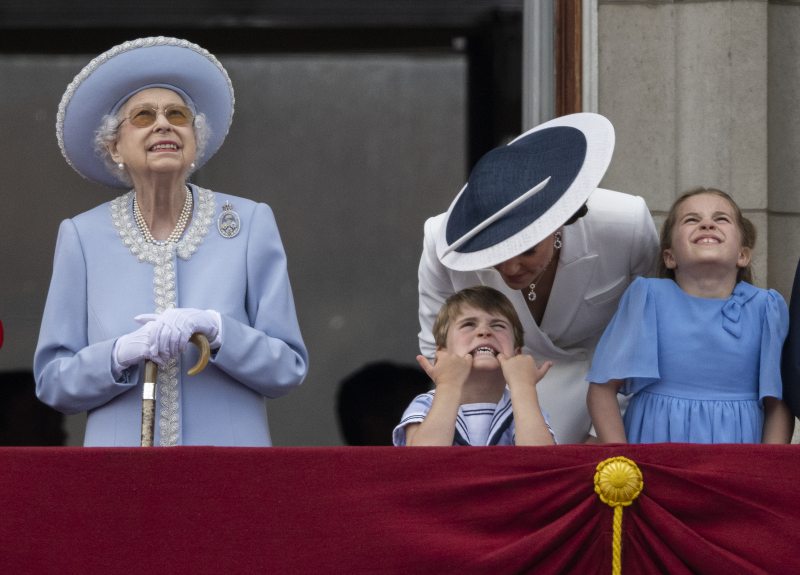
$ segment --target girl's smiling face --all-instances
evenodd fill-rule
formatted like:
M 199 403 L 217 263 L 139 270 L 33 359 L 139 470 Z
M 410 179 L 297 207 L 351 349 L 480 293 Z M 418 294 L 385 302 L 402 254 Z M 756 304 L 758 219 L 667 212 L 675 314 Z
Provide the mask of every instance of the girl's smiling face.
M 510 358 L 515 355 L 513 329 L 510 321 L 501 314 L 488 312 L 469 306 L 464 306 L 455 321 L 451 323 L 447 338 L 447 351 L 464 358 L 468 354 L 473 356 L 473 369 L 495 369 L 501 366 L 496 357 L 499 352 Z M 522 351 L 516 350 L 517 354 Z
M 740 267 L 746 267 L 750 259 L 750 250 L 742 245 L 741 233 L 737 226 L 734 211 L 730 203 L 724 198 L 714 194 L 699 194 L 688 198 L 679 205 L 671 240 L 671 247 L 664 250 L 663 256 L 666 267 L 678 273 L 687 273 L 697 265 L 728 267 L 735 275 Z

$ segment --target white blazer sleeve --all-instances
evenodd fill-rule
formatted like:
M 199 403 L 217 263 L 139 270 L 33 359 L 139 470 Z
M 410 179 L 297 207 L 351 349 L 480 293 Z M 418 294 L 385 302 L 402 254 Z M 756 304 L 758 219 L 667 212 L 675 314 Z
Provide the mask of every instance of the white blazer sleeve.
M 633 243 L 631 253 L 631 281 L 638 277 L 652 278 L 656 276 L 657 265 L 660 254 L 660 240 L 651 215 L 643 198 L 636 196 L 636 211 L 634 221 Z
M 432 360 L 437 349 L 432 331 L 434 322 L 440 310 L 447 298 L 454 294 L 455 290 L 447 268 L 440 262 L 436 253 L 436 239 L 444 214 L 427 220 L 424 227 L 424 245 L 418 272 L 419 286 L 419 318 L 421 329 L 419 336 L 420 353 Z

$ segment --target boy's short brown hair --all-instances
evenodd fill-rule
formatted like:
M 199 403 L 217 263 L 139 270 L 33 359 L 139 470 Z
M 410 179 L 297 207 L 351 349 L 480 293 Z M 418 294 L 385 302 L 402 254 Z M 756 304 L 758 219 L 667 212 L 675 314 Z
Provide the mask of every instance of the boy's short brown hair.
M 510 322 L 513 332 L 515 348 L 521 348 L 524 344 L 524 331 L 519 317 L 509 299 L 499 291 L 488 286 L 475 286 L 463 289 L 448 298 L 438 314 L 433 326 L 433 334 L 437 347 L 446 348 L 449 329 L 451 324 L 458 316 L 464 307 L 468 306 L 489 313 L 496 313 L 502 315 Z

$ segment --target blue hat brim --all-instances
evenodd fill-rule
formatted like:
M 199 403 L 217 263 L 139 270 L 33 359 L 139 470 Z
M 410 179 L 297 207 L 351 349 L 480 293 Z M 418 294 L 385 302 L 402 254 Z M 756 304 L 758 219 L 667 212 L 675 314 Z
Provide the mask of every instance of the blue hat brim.
M 205 114 L 211 133 L 203 157 L 196 161 L 198 168 L 218 150 L 227 135 L 232 119 L 234 108 L 233 89 L 228 75 L 216 58 L 207 51 L 185 40 L 159 37 L 139 39 L 119 45 L 92 60 L 75 78 L 62 98 L 57 117 L 57 135 L 62 153 L 70 165 L 82 176 L 92 181 L 118 188 L 128 187 L 109 173 L 94 147 L 95 133 L 100 126 L 103 116 L 109 114 L 131 95 L 149 86 L 173 87 L 189 96 L 195 112 Z
M 457 271 L 471 271 L 492 267 L 525 252 L 552 234 L 577 212 L 600 183 L 613 155 L 615 136 L 613 125 L 602 115 L 587 113 L 580 113 L 557 118 L 534 128 L 517 138 L 507 146 L 488 153 L 478 164 L 464 187 L 448 209 L 437 239 L 437 255 L 444 266 Z M 565 132 L 577 133 L 579 138 L 570 138 L 574 144 L 566 155 L 580 156 L 580 162 L 574 157 L 568 159 L 574 167 L 566 180 L 555 177 L 537 194 L 480 232 L 474 239 L 447 253 L 449 247 L 470 229 L 544 180 L 564 170 L 564 161 L 560 156 L 564 141 L 554 137 L 550 146 L 550 134 L 561 134 Z M 512 146 L 539 139 L 538 144 L 526 151 L 529 155 L 523 158 L 513 158 Z M 483 185 L 494 186 L 492 202 L 484 202 L 474 196 L 487 192 L 479 188 Z M 530 180 L 520 188 L 523 173 Z M 485 158 L 489 161 L 489 167 L 480 167 Z M 575 152 L 581 142 L 585 142 L 585 147 Z M 480 176 L 495 171 L 487 177 Z

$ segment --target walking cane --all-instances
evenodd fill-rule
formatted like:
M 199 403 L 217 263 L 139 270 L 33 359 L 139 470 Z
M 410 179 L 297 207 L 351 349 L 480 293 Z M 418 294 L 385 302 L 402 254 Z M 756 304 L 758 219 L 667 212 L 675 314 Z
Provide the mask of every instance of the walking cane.
M 155 405 L 155 400 L 158 371 L 158 365 L 154 362 L 147 359 L 145 367 L 142 414 L 141 447 L 153 447 L 154 439 Z M 201 333 L 194 333 L 188 341 L 194 344 L 200 349 L 200 357 L 196 365 L 188 371 L 188 375 L 195 375 L 204 369 L 210 357 L 210 349 L 208 339 Z

